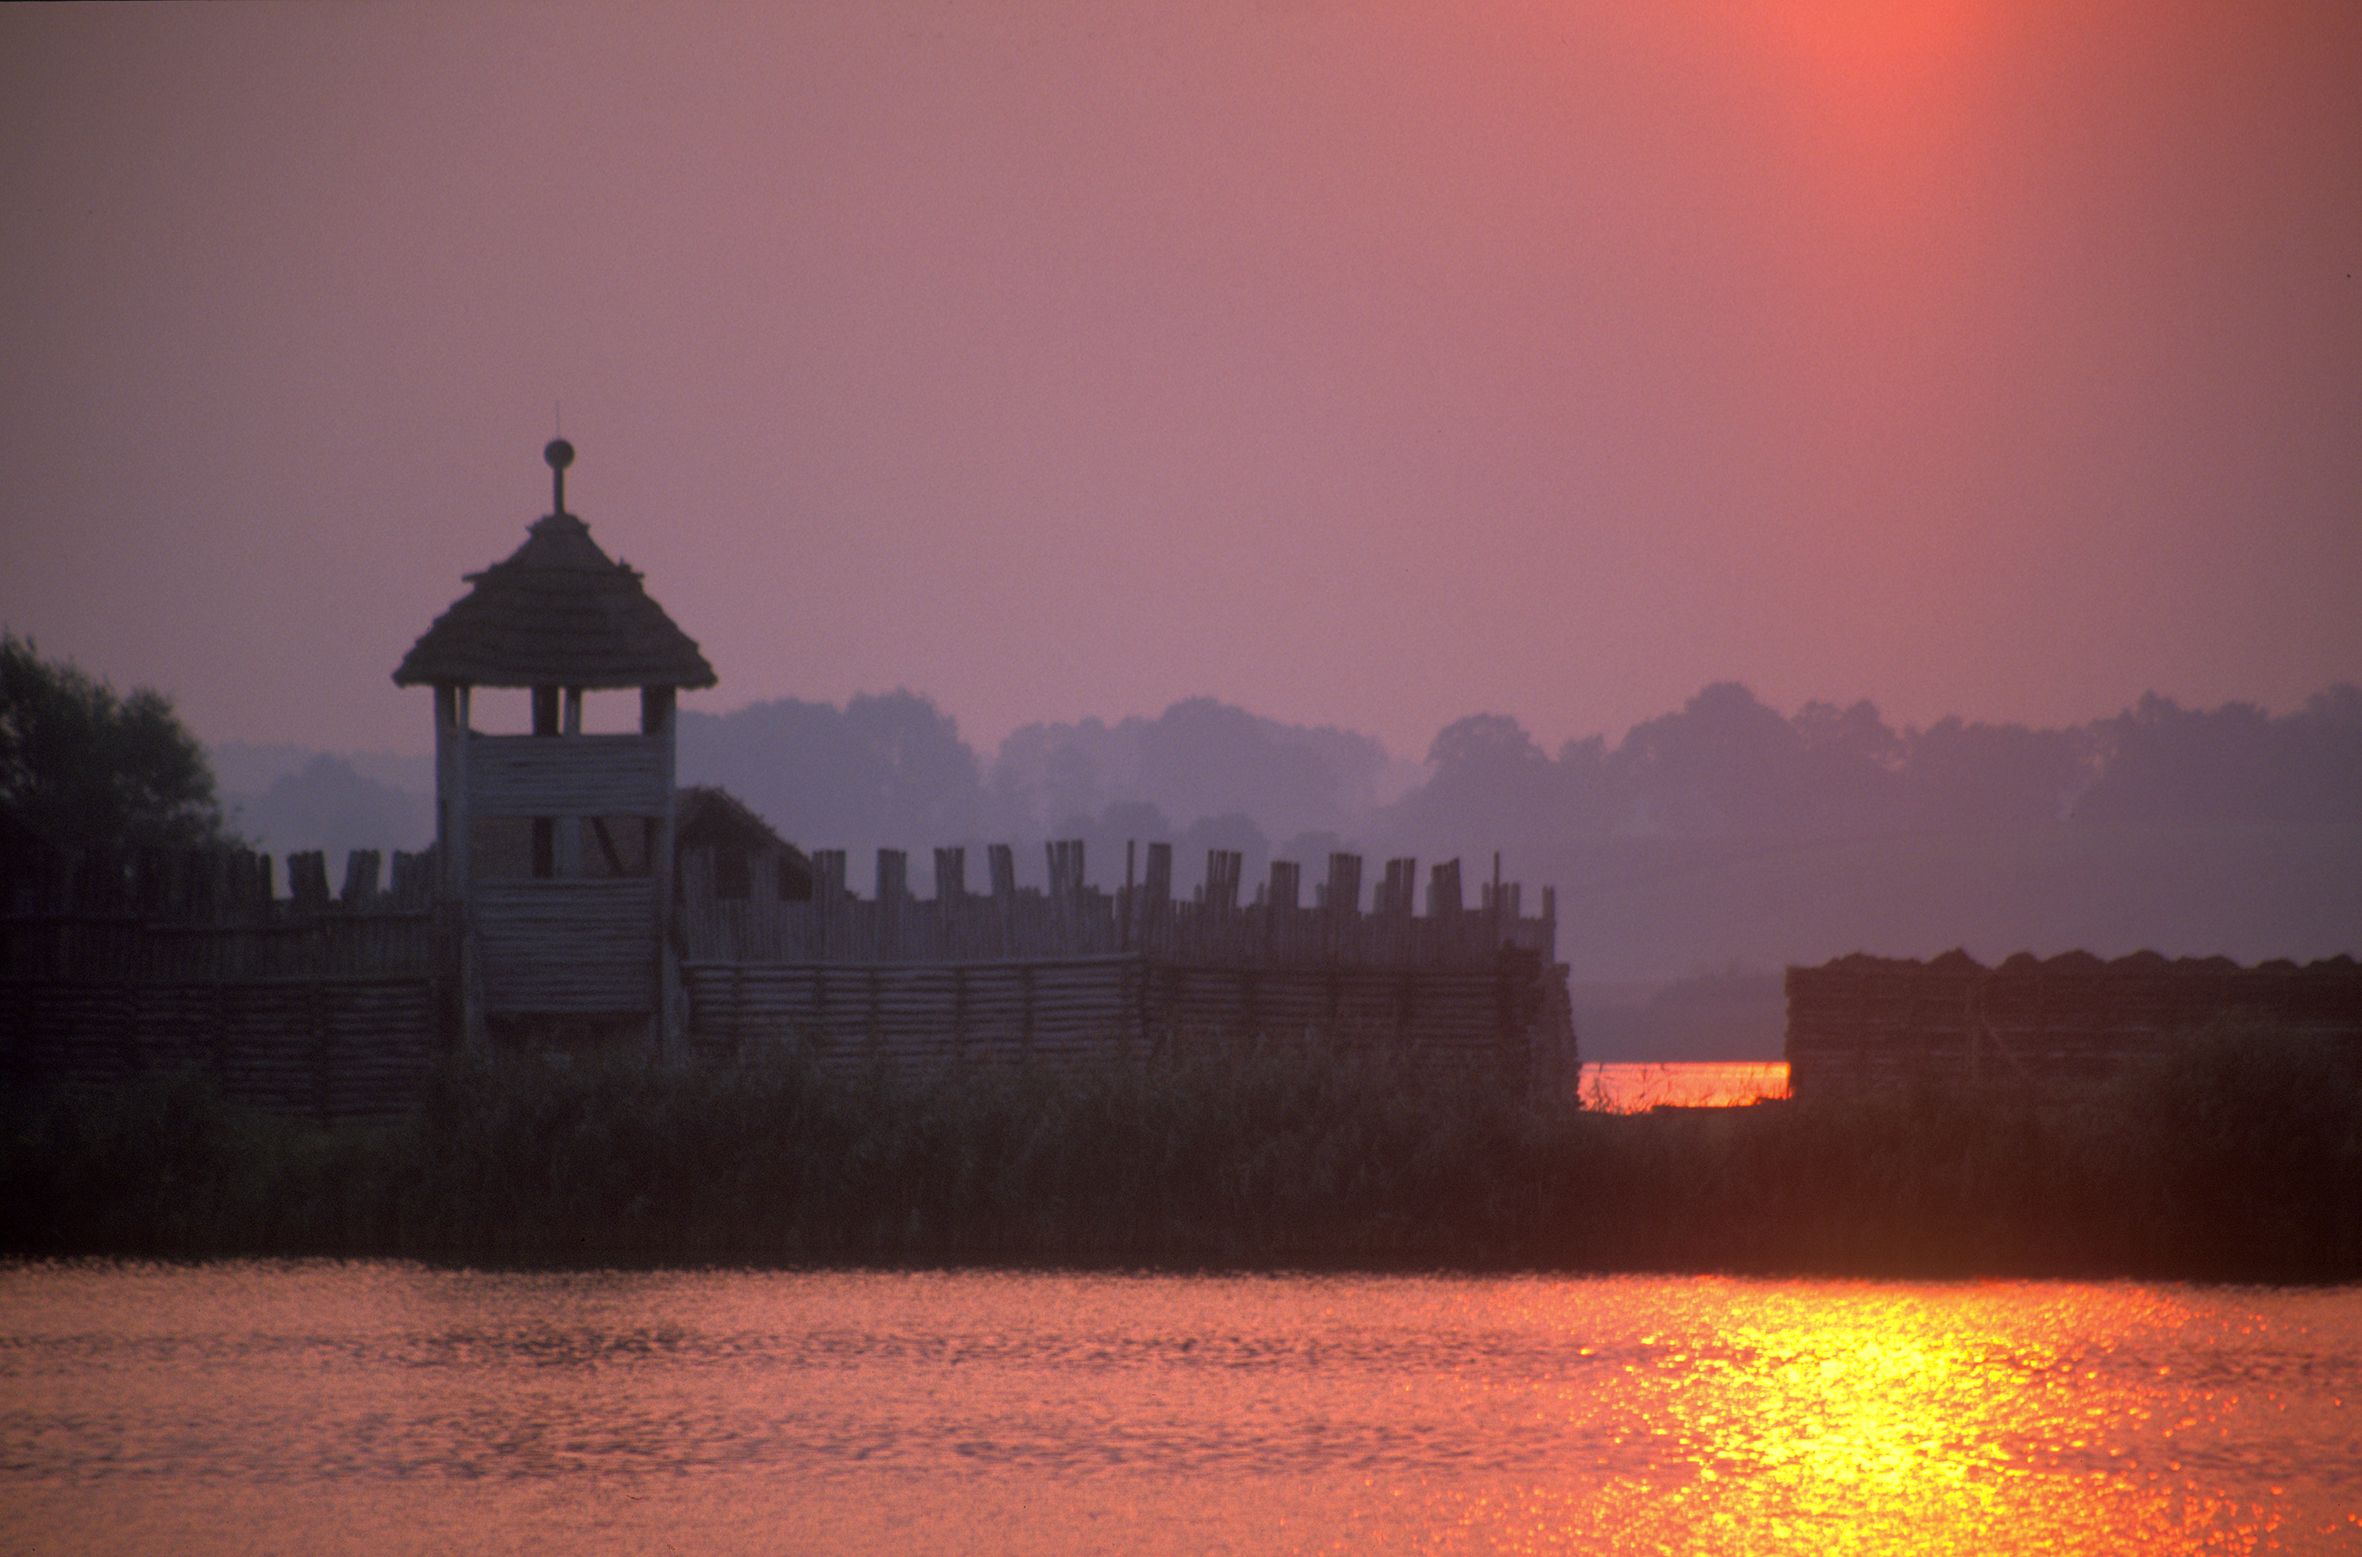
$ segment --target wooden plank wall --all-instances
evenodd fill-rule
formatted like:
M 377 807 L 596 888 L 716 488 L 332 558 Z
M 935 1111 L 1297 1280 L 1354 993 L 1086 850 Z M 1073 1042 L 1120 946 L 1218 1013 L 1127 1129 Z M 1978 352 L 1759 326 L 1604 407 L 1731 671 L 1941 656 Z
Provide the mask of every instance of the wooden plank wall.
M 2303 966 L 2280 961 L 2247 968 L 2221 958 L 2170 960 L 2149 952 L 2107 962 L 2082 952 L 2041 960 L 2022 953 L 1991 969 L 1958 952 L 1927 962 L 1856 957 L 1786 972 L 1788 1014 L 1786 1046 L 1792 1092 L 1799 1096 L 1874 1087 L 1929 1084 L 2062 1089 L 2103 1081 L 2158 1050 L 2169 1038 L 2227 1020 L 2251 1020 L 2271 1030 L 2327 1037 L 2350 1043 L 2362 1061 L 2362 967 L 2346 956 Z
M 882 850 L 870 898 L 846 890 L 843 853 L 815 855 L 816 899 L 781 902 L 776 871 L 751 871 L 752 897 L 719 899 L 710 855 L 684 859 L 680 943 L 691 1052 L 713 1056 L 800 1043 L 830 1062 L 1055 1064 L 1257 1035 L 1394 1047 L 1440 1072 L 1486 1069 L 1532 1081 L 1571 1072 L 1575 1048 L 1549 893 L 1539 916 L 1524 917 L 1514 885 L 1463 907 L 1456 863 L 1431 873 L 1426 914 L 1413 913 L 1415 862 L 1389 861 L 1369 911 L 1360 906 L 1361 859 L 1339 854 L 1308 905 L 1299 869 L 1282 860 L 1247 902 L 1236 854 L 1216 853 L 1204 892 L 1175 900 L 1170 847 L 1151 845 L 1138 883 L 1113 893 L 1088 886 L 1080 844 L 1058 844 L 1050 851 L 1050 890 L 1018 889 L 1010 848 L 987 850 L 988 894 L 969 894 L 964 849 L 937 850 L 935 898 L 912 897 L 904 855 Z M 0 881 L 0 1065 L 15 1079 L 101 1083 L 144 1069 L 192 1064 L 212 1071 L 236 1100 L 333 1119 L 396 1111 L 407 1103 L 437 1055 L 439 936 L 432 858 L 397 854 L 384 887 L 376 854 L 355 854 L 334 894 L 320 855 L 291 856 L 282 897 L 268 856 L 220 852 L 48 862 Z M 607 1011 L 654 978 L 647 880 L 519 884 L 534 900 L 505 914 L 497 901 L 475 926 L 487 966 L 531 956 L 534 935 L 510 947 L 502 938 L 528 914 L 569 911 L 607 934 L 608 954 L 554 968 L 534 964 L 533 1010 Z
M 1563 970 L 1513 950 L 1487 970 L 1185 965 L 1131 955 L 942 964 L 691 962 L 684 965 L 691 1051 L 710 1057 L 741 1057 L 778 1048 L 800 1049 L 829 1066 L 1058 1066 L 1116 1058 L 1167 1056 L 1245 1038 L 1312 1040 L 1354 1049 L 1391 1050 L 1419 1069 L 1442 1074 L 1495 1076 L 1520 1086 L 1572 1081 L 1575 1052 Z
M 1239 854 L 1209 850 L 1204 886 L 1192 898 L 1175 899 L 1170 845 L 1149 844 L 1140 878 L 1112 892 L 1089 885 L 1080 841 L 1047 845 L 1047 889 L 1018 888 L 1009 846 L 987 849 L 987 892 L 970 894 L 964 848 L 936 849 L 934 898 L 912 896 L 903 852 L 879 850 L 870 898 L 850 890 L 842 851 L 815 853 L 811 900 L 781 900 L 775 871 L 754 863 L 745 896 L 722 898 L 713 856 L 693 850 L 682 857 L 679 931 L 692 1051 L 711 1055 L 799 1045 L 828 1064 L 1055 1064 L 1122 1053 L 1156 1054 L 1253 1035 L 1394 1048 L 1421 1069 L 1501 1074 L 1532 1085 L 1573 1078 L 1575 1043 L 1564 968 L 1555 961 L 1555 894 L 1545 891 L 1540 915 L 1524 916 L 1517 886 L 1484 884 L 1476 908 L 1465 907 L 1457 861 L 1433 868 L 1420 915 L 1416 860 L 1388 860 L 1365 912 L 1360 856 L 1337 854 L 1306 905 L 1300 865 L 1279 860 L 1247 901 Z
M 909 894 L 904 853 L 879 850 L 875 894 L 864 899 L 847 887 L 844 852 L 822 850 L 813 855 L 815 890 L 810 900 L 780 900 L 776 872 L 755 865 L 747 897 L 722 898 L 711 852 L 690 850 L 682 859 L 679 929 L 684 958 L 700 961 L 909 963 L 1085 957 L 1130 953 L 1191 965 L 1489 969 L 1504 944 L 1555 962 L 1555 892 L 1544 890 L 1538 915 L 1525 916 L 1518 884 L 1482 885 L 1478 906 L 1464 907 L 1458 861 L 1433 867 L 1426 914 L 1414 913 L 1416 860 L 1390 860 L 1367 912 L 1360 905 L 1361 858 L 1333 855 L 1316 904 L 1301 903 L 1301 867 L 1274 860 L 1269 879 L 1242 902 L 1239 856 L 1234 851 L 1210 850 L 1205 887 L 1193 899 L 1173 899 L 1170 845 L 1149 844 L 1144 878 L 1137 887 L 1107 890 L 1087 885 L 1080 841 L 1049 843 L 1049 889 L 1018 888 L 1011 849 L 991 847 L 988 893 L 968 893 L 964 848 L 936 849 L 938 893 L 927 900 Z
M 657 939 L 653 879 L 479 881 L 472 886 L 473 928 L 487 1013 L 646 1013 L 655 1007 Z
M 0 1010 L 5 1010 L 7 1072 L 11 1083 L 103 1087 L 150 1070 L 195 1069 L 212 1075 L 232 1102 L 329 1121 L 395 1115 L 411 1106 L 435 1061 L 432 985 L 421 977 L 148 984 L 0 981 Z
M 0 1066 L 14 1087 L 46 1082 L 101 1087 L 143 1070 L 193 1067 L 214 1075 L 232 1101 L 329 1120 L 388 1115 L 409 1106 L 436 1057 L 431 862 L 423 855 L 395 854 L 390 882 L 380 885 L 382 856 L 363 850 L 347 859 L 340 890 L 331 896 L 325 858 L 317 853 L 289 857 L 286 897 L 275 893 L 271 858 L 240 851 L 176 851 L 15 862 L 0 898 Z
M 657 736 L 618 734 L 548 737 L 528 735 L 495 736 L 471 732 L 465 746 L 469 809 L 474 816 L 544 817 L 664 814 L 671 789 L 666 740 Z
M 1141 961 L 1118 955 L 1033 961 L 942 964 L 701 962 L 684 964 L 691 1051 L 711 1057 L 738 1057 L 785 1047 L 802 1047 L 825 1064 L 1056 1064 L 1135 1051 L 1142 1041 Z

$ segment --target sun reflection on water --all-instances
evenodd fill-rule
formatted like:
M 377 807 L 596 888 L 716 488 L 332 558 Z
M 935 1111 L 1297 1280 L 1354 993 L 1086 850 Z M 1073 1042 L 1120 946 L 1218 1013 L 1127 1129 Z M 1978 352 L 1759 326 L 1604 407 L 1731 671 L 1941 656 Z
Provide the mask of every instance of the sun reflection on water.
M 1602 1393 L 1618 1399 L 1624 1422 L 1608 1433 L 1618 1461 L 1639 1447 L 1642 1462 L 1595 1484 L 1582 1475 L 1517 1510 L 1490 1499 L 1459 1509 L 1451 1524 L 1504 1550 L 1948 1552 L 2216 1551 L 2362 1549 L 2362 1493 L 2344 1467 L 2291 1500 L 2306 1466 L 2257 1464 L 2257 1451 L 2282 1435 L 2294 1449 L 2311 1429 L 2341 1440 L 2353 1431 L 2343 1395 L 2296 1390 L 2226 1391 L 2175 1379 L 2171 1356 L 2222 1323 L 2168 1289 L 1991 1284 L 1952 1288 L 1832 1283 L 1776 1285 L 1705 1281 L 1690 1289 L 1681 1325 L 1647 1328 L 1627 1339 L 1607 1380 L 1570 1379 L 1556 1399 L 1570 1424 L 1594 1420 Z M 1596 1309 L 1555 1316 L 1578 1331 L 1598 1332 Z
M 1662 1278 L 1117 1277 L 1044 1274 L 480 1273 L 398 1266 L 0 1267 L 0 1548 L 240 1550 L 650 1549 L 1021 1552 L 1075 1550 L 2151 1553 L 2362 1550 L 2362 1293 L 2097 1284 L 1909 1284 Z

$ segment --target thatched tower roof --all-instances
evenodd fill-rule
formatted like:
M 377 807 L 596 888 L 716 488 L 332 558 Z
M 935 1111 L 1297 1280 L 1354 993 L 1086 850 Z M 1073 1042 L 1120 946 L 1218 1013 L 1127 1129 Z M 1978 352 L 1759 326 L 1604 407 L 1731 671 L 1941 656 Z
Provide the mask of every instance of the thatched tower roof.
M 521 547 L 486 570 L 465 576 L 474 587 L 440 615 L 412 647 L 392 676 L 397 685 L 459 683 L 496 687 L 564 686 L 591 689 L 642 687 L 710 688 L 718 679 L 700 649 L 644 590 L 639 572 L 607 557 L 579 518 L 563 511 L 563 468 L 573 451 L 554 442 L 548 457 L 557 476 L 555 511 L 532 524 Z

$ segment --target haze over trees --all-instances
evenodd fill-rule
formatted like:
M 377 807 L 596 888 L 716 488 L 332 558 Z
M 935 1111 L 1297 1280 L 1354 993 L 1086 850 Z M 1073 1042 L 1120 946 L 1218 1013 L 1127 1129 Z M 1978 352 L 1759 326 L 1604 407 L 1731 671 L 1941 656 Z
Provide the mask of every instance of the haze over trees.
M 1497 850 L 1507 877 L 1558 889 L 1561 952 L 1573 967 L 1588 1053 L 1613 1052 L 1616 1021 L 1667 997 L 1681 1010 L 1630 1030 L 1747 1026 L 1747 1049 L 1777 1052 L 1780 966 L 1859 951 L 1926 956 L 1958 944 L 1987 959 L 2027 950 L 2314 957 L 2362 948 L 2362 689 L 2339 684 L 2284 715 L 2241 702 L 2203 710 L 2152 694 L 2115 716 L 2061 729 L 1957 719 L 1898 729 L 1869 702 L 1813 702 L 1783 714 L 1737 682 L 1721 682 L 1613 739 L 1597 734 L 1546 750 L 1515 717 L 1487 711 L 1452 722 L 1413 763 L 1348 729 L 1288 725 L 1206 697 L 1179 702 L 1155 717 L 1027 725 L 983 754 L 928 697 L 904 689 L 836 704 L 786 699 L 681 717 L 680 781 L 725 785 L 801 846 L 847 848 L 853 887 L 868 892 L 873 849 L 907 849 L 914 888 L 930 891 L 933 845 L 971 845 L 970 884 L 982 882 L 981 844 L 1017 842 L 1020 881 L 1043 881 L 1042 839 L 1082 837 L 1094 880 L 1120 883 L 1126 842 L 1172 841 L 1180 891 L 1195 887 L 1209 847 L 1240 850 L 1252 888 L 1275 856 L 1301 861 L 1316 880 L 1330 850 L 1462 860 L 1465 878 L 1487 879 Z M 224 756 L 247 780 L 238 822 L 273 848 L 424 844 L 432 813 L 387 759 L 322 759 L 243 748 Z M 373 824 L 408 829 L 405 836 L 353 837 Z
M 335 860 L 358 848 L 421 848 L 432 841 L 435 828 L 431 770 L 409 783 L 391 782 L 363 770 L 362 762 L 344 755 L 302 752 L 291 766 L 269 765 L 266 780 L 245 791 L 232 790 L 228 763 L 219 763 L 231 825 L 254 833 L 277 854 L 319 849 Z
M 845 705 L 767 703 L 726 715 L 683 718 L 683 777 L 736 789 L 798 841 L 852 846 L 857 887 L 875 844 L 909 847 L 920 880 L 933 842 L 1018 840 L 1021 877 L 1038 880 L 1040 838 L 1084 837 L 1095 879 L 1120 881 L 1125 840 L 1171 839 L 1184 891 L 1196 880 L 1207 846 L 1241 849 L 1252 881 L 1275 855 L 1317 865 L 1331 848 L 1464 861 L 1468 876 L 1484 878 L 1498 849 L 1508 876 L 1558 886 L 1564 952 L 1583 979 L 1662 980 L 1814 960 L 1856 949 L 1926 955 L 1959 943 L 1990 957 L 2021 949 L 2324 956 L 2362 941 L 2362 691 L 2339 685 L 2280 716 L 2244 703 L 2199 710 L 2153 695 L 2115 717 L 2060 729 L 1946 719 L 1924 728 L 1890 726 L 1871 703 L 1811 703 L 1786 715 L 1728 681 L 1611 740 L 1595 735 L 1546 752 L 1514 717 L 1476 713 L 1441 730 L 1410 779 L 1376 741 L 1349 731 L 1291 726 L 1204 698 L 1179 703 L 1153 719 L 1026 726 L 985 763 L 927 699 L 907 692 Z
M 1414 764 L 1358 731 L 1286 724 L 1204 696 L 1176 703 L 1156 717 L 1027 724 L 986 758 L 927 696 L 904 689 L 832 703 L 785 699 L 681 716 L 682 781 L 725 785 L 791 836 L 815 846 L 911 848 L 981 838 L 1204 836 L 1210 844 L 1310 860 L 1331 847 L 1470 857 L 1500 849 L 1519 872 L 1571 842 L 1693 839 L 1801 843 L 2001 827 L 2362 826 L 2362 688 L 2341 683 L 2278 717 L 2251 703 L 2192 709 L 2153 693 L 2116 716 L 2062 729 L 1945 719 L 1924 728 L 1889 726 L 1872 703 L 1811 702 L 1785 716 L 1737 682 L 1719 682 L 1611 742 L 1598 734 L 1545 751 L 1515 717 L 1478 712 L 1446 726 Z M 424 760 L 232 744 L 214 749 L 224 780 L 266 834 L 401 831 L 400 843 L 432 822 L 414 799 L 432 780 Z M 116 700 L 126 729 L 155 718 L 161 699 Z M 10 638 L 10 675 L 19 676 L 30 649 Z M 81 696 L 113 696 L 80 678 Z
M 786 698 L 753 704 L 723 716 L 684 710 L 679 718 L 680 782 L 723 785 L 801 845 L 904 848 L 923 856 L 933 845 L 966 839 L 986 822 L 982 763 L 960 737 L 952 719 L 924 697 L 901 691 L 854 697 L 844 706 Z
M 1374 810 L 1385 795 L 1390 763 L 1384 747 L 1371 737 L 1337 728 L 1284 725 L 1205 696 L 1175 703 L 1154 719 L 1131 717 L 1111 726 L 1095 718 L 1068 724 L 1032 724 L 1015 731 L 1003 742 L 991 769 L 991 790 L 1003 812 L 1049 823 L 1098 817 L 1111 805 L 1145 804 L 1184 822 L 1225 815 L 1247 816 L 1273 836 L 1350 827 Z
M 1683 709 L 1637 725 L 1612 751 L 1600 737 L 1567 744 L 1549 760 L 1515 721 L 1495 714 L 1470 717 L 1442 731 L 1428 755 L 1432 777 L 1385 818 L 1402 837 L 1430 835 L 1472 816 L 1518 837 L 1750 837 L 1806 840 L 1983 826 L 2264 824 L 2301 826 L 2362 824 L 2362 690 L 2341 684 L 2280 718 L 2248 703 L 2199 711 L 2151 693 L 2122 715 L 2063 730 L 1943 720 L 1931 727 L 1895 730 L 1866 701 L 1844 708 L 1814 701 L 1786 718 L 1734 682 L 1701 690 Z
M 2276 718 L 2251 704 L 2194 710 L 2153 695 L 2118 716 L 2060 730 L 1946 720 L 1926 728 L 1891 728 L 1870 704 L 1811 704 L 1785 718 L 1733 683 L 1707 687 L 1681 709 L 1635 726 L 1620 743 L 1573 741 L 1547 761 L 1509 720 L 1466 720 L 1437 738 L 1428 783 L 1370 824 L 1371 839 L 1391 851 L 1473 852 L 1495 837 L 1524 875 L 1558 884 L 1562 948 L 1582 980 L 1662 980 L 1753 968 L 1763 976 L 1759 1002 L 1776 1008 L 1776 968 L 1858 950 L 1925 956 L 1958 944 L 1988 958 L 2023 949 L 2311 958 L 2362 947 L 2362 693 L 2341 685 Z

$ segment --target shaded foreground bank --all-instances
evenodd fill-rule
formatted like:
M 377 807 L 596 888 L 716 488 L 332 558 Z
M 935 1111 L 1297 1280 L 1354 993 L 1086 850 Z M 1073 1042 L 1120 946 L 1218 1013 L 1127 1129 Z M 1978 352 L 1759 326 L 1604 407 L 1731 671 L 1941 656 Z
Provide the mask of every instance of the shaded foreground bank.
M 394 1256 L 481 1263 L 1032 1264 L 1169 1267 L 1658 1269 L 1882 1275 L 2041 1274 L 2320 1281 L 2362 1278 L 2362 1085 L 2344 1054 L 2270 1033 L 2218 1031 L 2192 1039 L 2106 1090 L 2070 1103 L 1928 1091 L 1620 1118 L 1481 1086 L 1444 1088 L 1375 1063 L 1289 1048 L 1050 1080 L 987 1074 L 920 1083 L 826 1075 L 789 1062 L 662 1072 L 633 1063 L 507 1059 L 444 1069 L 418 1113 L 395 1124 L 327 1130 L 232 1109 L 197 1075 L 149 1078 L 107 1095 L 45 1093 L 10 1099 L 0 1117 L 0 1247 L 17 1254 Z

